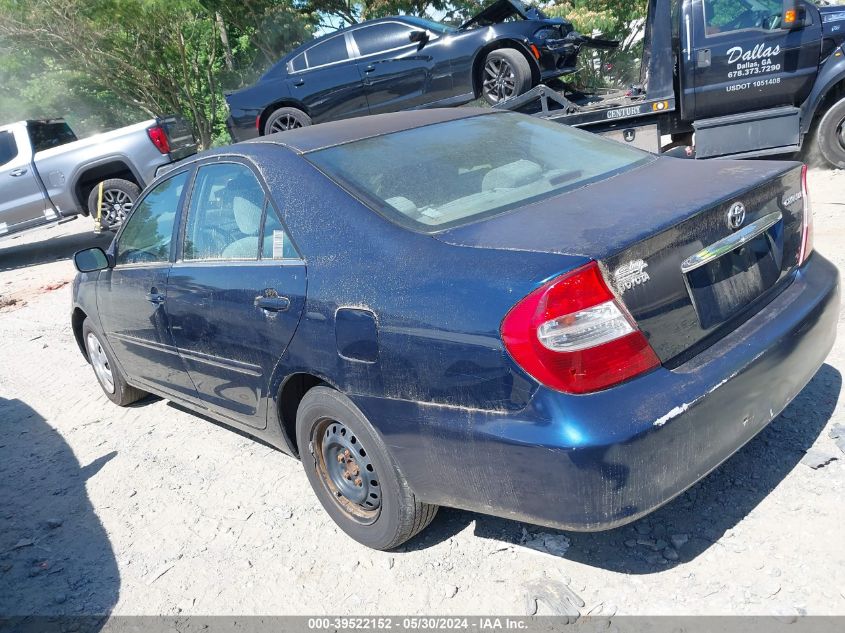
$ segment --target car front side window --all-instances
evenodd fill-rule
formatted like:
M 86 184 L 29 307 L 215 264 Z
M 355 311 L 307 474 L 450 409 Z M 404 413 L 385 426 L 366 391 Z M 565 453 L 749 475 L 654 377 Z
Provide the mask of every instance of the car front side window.
M 706 34 L 710 36 L 748 29 L 777 30 L 781 27 L 782 21 L 783 4 L 781 0 L 705 0 L 702 5 L 704 11 Z
M 2 131 L 0 134 L 0 166 L 4 165 L 12 161 L 18 154 L 17 146 L 13 134 L 8 131 Z
M 175 175 L 156 186 L 136 207 L 127 221 L 118 239 L 116 260 L 116 264 L 143 264 L 169 261 L 174 226 L 184 188 L 190 173 L 186 171 Z
M 262 218 L 265 202 L 265 193 L 254 173 L 245 165 L 234 163 L 221 163 L 199 167 L 193 191 L 186 226 L 182 257 L 185 261 L 256 260 L 258 256 Z

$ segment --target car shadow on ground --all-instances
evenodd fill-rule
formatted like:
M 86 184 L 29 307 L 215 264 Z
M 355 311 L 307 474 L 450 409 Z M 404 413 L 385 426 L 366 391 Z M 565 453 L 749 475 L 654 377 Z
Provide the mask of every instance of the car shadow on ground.
M 64 226 L 55 226 L 43 229 L 41 239 L 33 242 L 22 241 L 26 234 L 18 238 L 13 236 L 0 241 L 0 271 L 10 271 L 37 265 L 51 263 L 56 261 L 70 259 L 77 251 L 96 246 L 107 249 L 115 235 L 109 231 L 96 236 L 93 231 L 93 224 L 90 218 L 81 217 L 71 225 L 77 232 L 81 222 L 91 226 L 89 230 L 67 234 L 58 234 L 64 230 Z
M 24 402 L 0 397 L 0 542 L 0 617 L 39 616 L 22 620 L 22 630 L 35 630 L 47 622 L 44 617 L 85 615 L 85 631 L 98 630 L 103 615 L 110 612 L 118 600 L 120 580 L 117 562 L 110 541 L 87 495 L 86 484 L 116 453 L 105 453 L 87 465 L 81 467 L 69 445 L 42 417 Z
M 650 515 L 631 525 L 607 532 L 584 534 L 559 531 L 452 509 L 442 509 L 430 528 L 398 551 L 412 551 L 427 548 L 450 538 L 474 522 L 474 535 L 516 546 L 552 544 L 543 551 L 558 549 L 562 558 L 621 573 L 638 574 L 656 573 L 696 558 L 740 522 L 769 495 L 792 470 L 797 467 L 804 454 L 815 442 L 833 415 L 842 386 L 842 375 L 830 365 L 824 365 L 808 385 L 781 415 L 727 462 L 685 493 Z M 732 542 L 729 547 L 742 549 L 744 544 Z

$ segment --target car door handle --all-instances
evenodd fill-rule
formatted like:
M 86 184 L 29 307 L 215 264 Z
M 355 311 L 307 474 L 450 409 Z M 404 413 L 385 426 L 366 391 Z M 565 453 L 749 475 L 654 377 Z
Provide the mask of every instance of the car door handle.
M 145 295 L 146 300 L 154 305 L 162 305 L 165 301 L 165 297 L 164 295 L 153 290 Z
M 10 172 L 10 176 L 15 177 L 20 177 L 26 174 L 28 170 L 24 168 L 20 168 L 13 170 Z
M 364 72 L 369 74 L 370 73 L 374 72 L 376 69 L 374 65 L 370 65 L 366 67 L 365 66 Z
M 300 78 L 294 84 L 295 87 L 300 87 L 304 85 L 305 84 L 305 80 Z
M 696 64 L 697 68 L 710 68 L 712 64 L 711 49 L 702 49 L 697 51 Z
M 254 306 L 268 312 L 283 312 L 289 310 L 291 302 L 289 298 L 277 296 L 259 296 L 255 298 Z

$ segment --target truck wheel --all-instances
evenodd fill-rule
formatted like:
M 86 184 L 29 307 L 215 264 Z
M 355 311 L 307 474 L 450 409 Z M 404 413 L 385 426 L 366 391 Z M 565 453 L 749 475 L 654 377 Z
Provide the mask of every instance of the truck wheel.
M 296 108 L 288 107 L 284 107 L 276 110 L 269 116 L 264 127 L 264 134 L 267 135 L 312 125 L 311 118 L 304 112 Z
M 817 135 L 817 142 L 820 153 L 834 168 L 845 168 L 845 98 L 831 107 L 822 118 L 818 126 Z
M 482 71 L 481 83 L 483 96 L 489 104 L 494 105 L 506 99 L 521 95 L 532 88 L 532 76 L 529 64 L 523 55 L 515 49 L 509 48 L 501 48 L 493 51 L 487 55 Z
M 296 422 L 297 441 L 307 477 L 322 506 L 340 528 L 359 543 L 376 550 L 389 550 L 399 546 L 427 527 L 436 514 L 438 507 L 418 501 L 397 468 L 385 446 L 360 410 L 345 396 L 328 387 L 315 387 L 308 392 L 299 405 Z
M 120 406 L 126 406 L 139 400 L 148 394 L 143 391 L 129 385 L 112 357 L 110 352 L 103 343 L 103 335 L 94 328 L 90 319 L 85 319 L 82 326 L 82 334 L 89 361 L 93 368 L 98 382 L 106 396 L 113 402 Z
M 132 182 L 124 179 L 108 179 L 103 182 L 103 197 L 101 211 L 101 223 L 104 228 L 118 227 L 127 217 L 140 193 L 139 187 Z M 97 218 L 97 205 L 99 193 L 99 182 L 90 193 L 88 199 L 88 210 L 92 217 Z

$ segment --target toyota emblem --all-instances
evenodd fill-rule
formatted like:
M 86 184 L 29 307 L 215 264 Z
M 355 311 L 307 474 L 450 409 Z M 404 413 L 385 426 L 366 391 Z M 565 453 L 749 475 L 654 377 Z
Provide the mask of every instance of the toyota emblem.
M 746 218 L 746 206 L 741 202 L 736 202 L 730 209 L 727 215 L 728 226 L 735 231 L 740 229 L 744 225 Z

